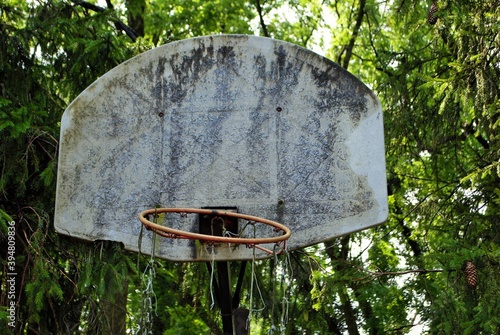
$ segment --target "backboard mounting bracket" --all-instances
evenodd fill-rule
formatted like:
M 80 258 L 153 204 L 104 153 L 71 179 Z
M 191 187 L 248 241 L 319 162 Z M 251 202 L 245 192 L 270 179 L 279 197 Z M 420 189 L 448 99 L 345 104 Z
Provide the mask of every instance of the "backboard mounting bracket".
M 212 215 L 208 214 L 198 214 L 199 229 L 199 233 L 208 235 L 221 236 L 230 236 L 234 237 L 238 236 L 239 222 L 238 218 L 232 217 L 221 217 L 215 214 Z M 218 206 L 214 207 L 202 207 L 202 209 L 207 209 L 221 211 L 226 211 L 236 213 L 238 213 L 238 208 L 235 206 Z

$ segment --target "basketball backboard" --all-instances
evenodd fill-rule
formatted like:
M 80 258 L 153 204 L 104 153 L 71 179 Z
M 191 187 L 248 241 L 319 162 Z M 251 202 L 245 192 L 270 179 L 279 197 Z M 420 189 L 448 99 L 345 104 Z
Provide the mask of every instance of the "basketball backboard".
M 277 221 L 289 227 L 292 233 L 287 246 L 291 251 L 380 224 L 386 220 L 388 213 L 382 111 L 378 99 L 362 82 L 333 62 L 308 50 L 286 42 L 261 37 L 238 35 L 216 35 L 174 42 L 143 53 L 114 68 L 93 83 L 72 102 L 62 116 L 55 221 L 57 232 L 87 240 L 110 240 L 123 242 L 127 249 L 137 251 L 141 225 L 138 219 L 139 212 L 156 207 L 237 208 L 238 212 Z M 211 255 L 196 253 L 194 241 L 159 238 L 156 243 L 156 256 L 176 261 L 217 260 L 240 260 L 254 258 L 254 249 L 221 247 Z M 170 219 L 166 224 L 188 231 L 199 232 L 198 219 Z M 146 232 L 142 242 L 142 253 L 151 252 L 151 232 Z M 260 258 L 269 256 L 257 251 L 255 257 Z

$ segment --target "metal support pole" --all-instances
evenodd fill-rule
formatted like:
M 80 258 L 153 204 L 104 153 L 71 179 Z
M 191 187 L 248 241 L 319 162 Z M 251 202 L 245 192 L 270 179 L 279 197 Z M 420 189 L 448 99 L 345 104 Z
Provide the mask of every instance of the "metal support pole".
M 214 288 L 215 294 L 222 318 L 223 335 L 248 335 L 248 327 L 247 323 L 249 310 L 243 308 L 239 308 L 240 298 L 240 294 L 243 282 L 247 261 L 242 262 L 234 294 L 232 294 L 232 284 L 230 266 L 229 261 L 218 261 L 216 264 L 217 278 L 214 282 Z M 222 236 L 224 231 L 228 231 L 234 234 L 238 234 L 238 221 L 236 218 L 222 219 L 216 215 L 207 215 L 199 216 L 200 233 L 217 236 Z M 207 262 L 207 267 L 211 276 L 213 276 L 211 264 Z M 236 207 L 222 209 L 237 212 Z
M 224 335 L 235 335 L 233 331 L 233 316 L 232 299 L 231 288 L 230 271 L 228 262 L 217 262 L 218 283 L 219 291 L 219 302 L 221 314 L 222 318 L 223 330 Z
M 214 282 L 214 290 L 216 299 L 221 313 L 223 324 L 223 335 L 248 335 L 248 329 L 247 321 L 248 317 L 248 310 L 244 308 L 239 308 L 240 298 L 240 294 L 244 278 L 247 261 L 242 261 L 234 294 L 232 295 L 231 289 L 230 262 L 216 262 L 217 279 Z M 212 269 L 209 263 L 207 261 L 207 268 L 211 276 L 212 274 Z

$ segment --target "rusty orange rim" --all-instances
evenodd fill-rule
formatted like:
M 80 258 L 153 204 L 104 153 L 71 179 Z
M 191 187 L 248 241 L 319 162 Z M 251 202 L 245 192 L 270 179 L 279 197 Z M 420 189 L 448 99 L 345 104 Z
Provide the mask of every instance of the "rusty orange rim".
M 286 241 L 291 237 L 291 230 L 287 227 L 277 222 L 255 216 L 239 213 L 229 211 L 193 208 L 156 208 L 145 210 L 139 214 L 139 220 L 146 228 L 161 236 L 168 238 L 175 238 L 195 240 L 217 243 L 221 243 L 244 244 L 250 247 L 254 247 L 265 252 L 272 254 L 278 254 L 282 252 L 286 249 Z M 274 237 L 254 238 L 234 237 L 218 236 L 195 233 L 185 231 L 171 228 L 154 223 L 145 218 L 148 215 L 160 213 L 173 213 L 186 214 L 190 213 L 199 214 L 206 214 L 224 217 L 233 217 L 243 219 L 252 222 L 260 223 L 274 227 L 277 232 L 282 231 L 284 234 Z M 261 246 L 261 244 L 269 244 L 272 243 L 282 248 L 278 252 Z

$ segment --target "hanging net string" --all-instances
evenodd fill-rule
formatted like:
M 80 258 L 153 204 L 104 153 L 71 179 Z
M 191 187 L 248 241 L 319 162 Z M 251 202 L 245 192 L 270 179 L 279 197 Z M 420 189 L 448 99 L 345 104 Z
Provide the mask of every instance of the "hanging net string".
M 141 276 L 141 283 L 143 287 L 142 294 L 141 314 L 137 331 L 134 333 L 137 335 L 153 335 L 153 323 L 152 314 L 157 315 L 157 304 L 156 293 L 154 292 L 153 281 L 156 275 L 156 262 L 155 258 L 156 242 L 157 237 L 154 233 L 152 235 L 150 258 Z M 142 252 L 143 227 L 142 225 L 138 241 L 139 253 L 137 263 L 138 270 L 140 270 L 140 259 Z M 159 216 L 155 216 L 155 223 L 158 217 Z
M 252 317 L 252 313 L 257 312 L 263 311 L 265 309 L 266 305 L 260 288 L 258 282 L 257 274 L 255 269 L 256 267 L 256 250 L 254 247 L 253 251 L 253 255 L 251 265 L 251 277 L 249 295 L 249 303 L 250 313 L 247 320 L 247 329 L 249 329 L 250 324 Z M 261 308 L 253 308 L 253 298 L 254 286 L 256 287 L 262 306 Z M 249 223 L 253 228 L 253 233 L 255 237 L 256 231 L 255 225 L 250 222 Z M 246 227 L 242 228 L 245 229 Z
M 290 255 L 286 250 L 280 263 L 281 273 L 280 278 L 280 282 L 282 294 L 282 311 L 280 321 L 280 330 L 284 335 L 288 319 L 288 314 L 289 302 L 288 298 L 290 295 L 291 281 L 293 277 L 293 271 L 291 265 Z
M 289 301 L 291 282 L 293 276 L 291 264 L 290 255 L 286 249 L 280 256 L 276 252 L 273 258 L 274 264 L 273 271 L 274 280 L 272 296 L 271 321 L 271 326 L 267 333 L 268 335 L 275 334 L 285 334 L 288 321 Z M 278 324 L 275 323 L 275 315 L 276 317 L 275 308 L 276 306 L 281 309 Z
M 210 288 L 211 302 L 210 309 L 213 309 L 215 305 L 214 293 L 214 289 L 213 285 L 214 283 L 215 263 L 215 250 L 212 246 L 211 251 L 212 259 L 210 263 L 211 270 L 210 271 Z

